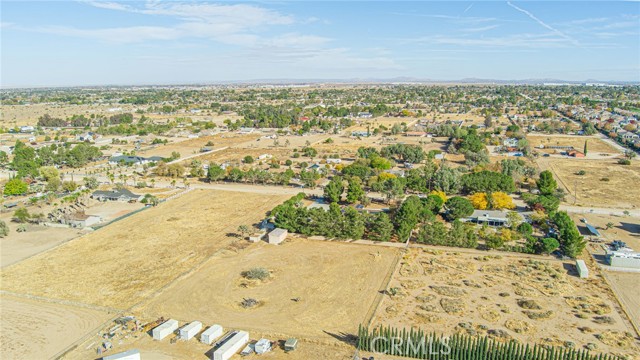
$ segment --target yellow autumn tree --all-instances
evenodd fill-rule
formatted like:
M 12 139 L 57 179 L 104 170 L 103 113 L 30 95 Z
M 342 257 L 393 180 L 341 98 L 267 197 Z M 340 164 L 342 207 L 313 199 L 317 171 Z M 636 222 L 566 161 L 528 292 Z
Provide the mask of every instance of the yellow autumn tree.
M 503 192 L 495 192 L 491 194 L 491 207 L 494 209 L 512 209 L 516 208 L 512 198 L 507 194 Z
M 445 193 L 446 192 L 436 190 L 432 190 L 430 193 L 430 195 L 436 195 L 440 197 L 443 201 L 443 203 L 447 201 L 447 197 Z
M 486 193 L 480 192 L 474 194 L 469 197 L 469 199 L 476 210 L 477 209 L 483 210 L 488 208 L 489 204 L 489 202 Z
M 385 180 L 397 178 L 398 177 L 394 174 L 382 172 L 378 177 L 379 181 L 385 181 Z

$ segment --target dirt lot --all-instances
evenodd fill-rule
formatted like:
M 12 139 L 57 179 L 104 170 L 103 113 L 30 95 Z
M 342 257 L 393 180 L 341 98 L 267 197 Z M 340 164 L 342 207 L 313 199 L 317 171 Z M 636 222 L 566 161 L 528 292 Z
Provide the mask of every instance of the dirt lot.
M 0 347 L 3 359 L 46 359 L 63 350 L 68 346 L 113 316 L 105 312 L 19 298 L 7 295 L 0 295 Z
M 550 146 L 572 146 L 577 150 L 583 152 L 585 140 L 586 141 L 588 150 L 587 155 L 592 154 L 604 153 L 611 154 L 619 154 L 619 151 L 609 144 L 594 136 L 583 136 L 561 135 L 527 135 L 527 138 L 532 148 L 536 148 L 537 151 L 549 153 L 554 153 L 554 149 L 540 149 L 539 145 Z
M 288 196 L 271 196 L 243 193 L 196 190 L 183 196 L 125 219 L 119 222 L 67 243 L 51 251 L 32 257 L 1 272 L 2 289 L 20 293 L 37 295 L 50 298 L 65 299 L 123 309 L 139 302 L 149 295 L 218 251 L 231 251 L 236 238 L 227 234 L 234 233 L 240 224 L 250 225 L 259 221 L 274 204 L 282 202 Z M 246 205 L 250 203 L 250 212 Z
M 395 258 L 396 249 L 298 239 L 294 239 L 277 246 L 262 242 L 254 244 L 237 254 L 229 254 L 210 259 L 201 269 L 167 289 L 141 309 L 146 317 L 167 316 L 187 320 L 197 319 L 207 323 L 218 323 L 226 327 L 309 338 L 331 338 L 329 334 L 353 334 L 364 318 Z M 272 273 L 267 281 L 249 281 L 243 278 L 241 273 L 254 267 L 264 267 Z M 260 302 L 256 307 L 246 309 L 239 305 L 245 298 L 254 298 Z
M 578 205 L 584 206 L 626 208 L 636 208 L 640 206 L 640 186 L 629 186 L 633 184 L 640 184 L 640 162 L 634 160 L 630 166 L 619 165 L 616 160 L 590 160 L 568 159 L 539 158 L 538 163 L 542 170 L 550 169 L 559 180 L 558 185 L 565 188 L 568 194 L 567 201 L 573 204 L 573 195 L 577 184 Z M 582 176 L 575 174 L 581 170 L 585 170 L 586 174 Z M 601 179 L 608 179 L 607 182 Z
M 77 229 L 63 228 L 54 228 L 27 224 L 27 232 L 19 233 L 15 231 L 17 224 L 11 223 L 7 220 L 3 219 L 8 224 L 10 231 L 7 237 L 0 239 L 0 268 L 16 263 L 28 257 L 50 249 L 66 241 L 85 233 Z
M 593 342 L 599 351 L 632 355 L 640 351 L 631 326 L 616 310 L 616 303 L 608 286 L 599 277 L 592 275 L 589 280 L 578 279 L 572 264 L 555 261 L 456 253 L 452 252 L 440 252 L 428 249 L 414 249 L 404 257 L 399 271 L 389 286 L 399 289 L 397 295 L 386 297 L 378 309 L 375 324 L 389 324 L 401 327 L 418 326 L 424 330 L 451 333 L 457 332 L 492 336 L 504 340 L 513 338 L 523 342 L 562 345 L 567 341 L 573 342 L 577 349 Z

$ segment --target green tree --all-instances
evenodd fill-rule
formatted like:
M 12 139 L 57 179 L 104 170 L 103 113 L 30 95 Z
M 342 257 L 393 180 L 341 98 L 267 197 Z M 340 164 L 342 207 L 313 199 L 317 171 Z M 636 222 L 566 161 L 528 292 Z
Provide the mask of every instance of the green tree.
M 83 180 L 84 186 L 89 189 L 95 189 L 99 186 L 98 181 L 95 177 L 85 177 Z
M 587 147 L 587 141 L 586 139 L 584 143 L 584 147 L 583 151 L 586 156 L 588 150 Z
M 44 190 L 52 192 L 57 192 L 60 187 L 62 184 L 62 182 L 59 177 L 52 177 L 47 183 Z
M 446 214 L 447 220 L 453 221 L 458 219 L 467 217 L 473 214 L 474 209 L 472 203 L 468 199 L 461 197 L 452 197 L 447 200 L 445 204 L 447 210 Z
M 372 219 L 369 223 L 367 228 L 368 232 L 367 234 L 370 239 L 378 241 L 389 241 L 393 233 L 393 225 L 388 215 L 384 212 L 380 212 L 380 213 L 373 215 Z
M 351 177 L 348 182 L 347 197 L 346 195 L 347 202 L 353 204 L 362 199 L 365 194 L 364 190 L 362 188 L 362 180 L 357 177 Z
M 542 195 L 553 195 L 557 188 L 557 183 L 552 174 L 549 170 L 544 170 L 546 171 L 541 172 L 539 178 L 536 183 L 539 190 Z
M 49 181 L 54 178 L 60 178 L 59 171 L 55 167 L 51 166 L 45 166 L 40 168 L 40 174 L 43 178 L 45 181 Z
M 225 170 L 220 167 L 219 165 L 215 164 L 210 164 L 209 169 L 208 167 L 207 179 L 210 181 L 216 182 L 220 180 L 224 179 L 225 175 L 226 175 Z
M 24 223 L 28 221 L 30 217 L 30 215 L 27 209 L 23 207 L 21 207 L 14 212 L 14 218 L 13 216 L 14 221 L 20 223 Z
M 533 226 L 526 222 L 524 222 L 517 226 L 518 233 L 519 232 L 523 235 L 531 235 L 533 232 Z
M 244 157 L 243 162 L 247 164 L 250 164 L 254 162 L 254 158 L 252 156 L 248 155 Z
M 76 182 L 72 181 L 64 181 L 61 186 L 62 186 L 63 191 L 70 193 L 75 191 L 78 187 L 78 185 Z
M 542 253 L 549 254 L 554 251 L 558 248 L 560 244 L 559 243 L 555 238 L 545 238 L 540 241 L 541 243 L 541 249 L 540 249 Z
M 358 239 L 362 239 L 365 231 L 365 223 L 363 215 L 356 210 L 355 208 L 351 207 L 347 207 L 344 211 L 344 225 L 341 238 Z
M 558 238 L 561 251 L 567 256 L 574 258 L 582 253 L 586 245 L 586 242 L 579 232 L 575 224 L 565 211 L 555 213 L 553 220 L 558 229 Z
M 500 236 L 495 235 L 491 235 L 486 238 L 485 243 L 488 249 L 497 249 L 501 248 L 504 244 L 504 239 Z
M 21 195 L 26 193 L 28 189 L 28 187 L 27 183 L 18 178 L 15 178 L 10 180 L 5 184 L 4 191 L 4 195 L 9 195 L 7 196 L 16 195 Z
M 324 196 L 326 200 L 330 203 L 339 202 L 344 191 L 344 187 L 341 176 L 334 176 L 330 182 L 325 186 L 324 192 Z

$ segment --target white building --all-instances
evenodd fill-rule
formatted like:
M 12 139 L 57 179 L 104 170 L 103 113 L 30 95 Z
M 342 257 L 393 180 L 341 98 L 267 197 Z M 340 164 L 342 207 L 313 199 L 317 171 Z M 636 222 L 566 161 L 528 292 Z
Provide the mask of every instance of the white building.
M 273 244 L 279 244 L 287 238 L 288 232 L 286 229 L 276 228 L 268 234 L 268 243 Z
M 218 348 L 213 354 L 213 360 L 228 360 L 235 354 L 244 346 L 248 343 L 249 339 L 249 334 L 244 331 L 238 331 Z
M 200 341 L 205 344 L 210 345 L 216 339 L 223 335 L 223 330 L 222 326 L 216 324 L 210 327 L 201 334 Z
M 127 351 L 103 357 L 102 360 L 140 360 L 140 354 L 139 350 L 135 349 L 132 349 Z
M 271 351 L 272 347 L 271 342 L 267 339 L 263 338 L 259 340 L 255 343 L 254 350 L 258 355 Z
M 180 338 L 183 340 L 189 340 L 196 336 L 200 331 L 202 328 L 202 323 L 198 321 L 194 321 L 180 329 L 179 334 Z
M 584 260 L 577 260 L 576 263 L 576 267 L 580 278 L 587 278 L 588 276 L 588 269 Z
M 165 322 L 152 330 L 152 336 L 154 340 L 161 340 L 171 334 L 178 329 L 178 320 L 170 319 Z

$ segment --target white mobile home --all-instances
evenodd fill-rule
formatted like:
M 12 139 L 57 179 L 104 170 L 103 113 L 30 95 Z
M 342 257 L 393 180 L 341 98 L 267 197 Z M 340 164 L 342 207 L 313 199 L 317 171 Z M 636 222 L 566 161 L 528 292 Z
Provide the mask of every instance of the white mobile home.
M 213 360 L 228 360 L 235 354 L 244 346 L 248 343 L 249 339 L 249 334 L 244 331 L 238 331 L 216 350 L 214 351 L 213 356 Z
M 198 321 L 194 321 L 180 329 L 179 334 L 181 339 L 184 340 L 189 340 L 194 337 L 199 333 L 202 328 L 202 323 Z
M 223 335 L 223 328 L 219 325 L 217 325 L 217 324 L 210 327 L 201 334 L 200 341 L 205 344 L 209 345 L 213 343 L 213 341 Z
M 161 340 L 171 334 L 178 329 L 178 320 L 170 319 L 153 329 L 152 334 L 154 340 Z
M 576 267 L 580 278 L 587 278 L 588 276 L 588 269 L 584 260 L 577 260 L 576 263 Z
M 268 243 L 273 244 L 279 244 L 287 238 L 288 232 L 286 229 L 276 228 L 268 234 Z
M 140 360 L 140 354 L 139 350 L 135 349 L 132 349 L 127 351 L 103 357 L 102 360 Z

